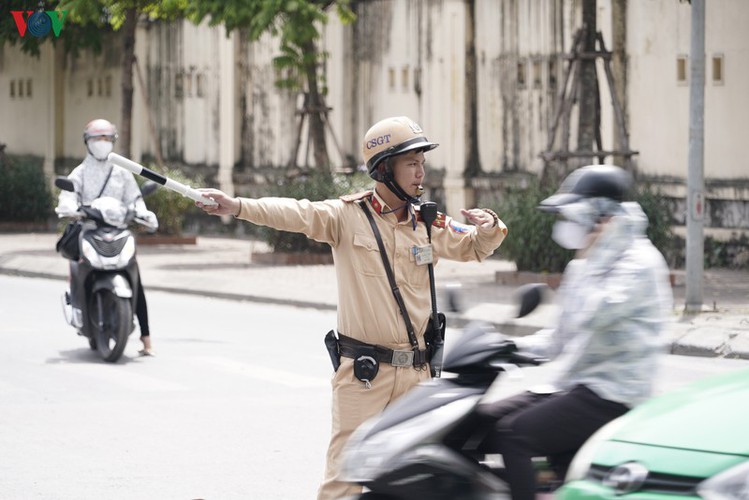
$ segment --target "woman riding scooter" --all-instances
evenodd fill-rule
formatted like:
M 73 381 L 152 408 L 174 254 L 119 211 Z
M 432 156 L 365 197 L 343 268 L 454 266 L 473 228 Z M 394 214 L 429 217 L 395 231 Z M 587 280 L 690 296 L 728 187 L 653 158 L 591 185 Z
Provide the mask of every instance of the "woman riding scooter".
M 106 158 L 113 149 L 118 136 L 115 125 L 104 119 L 94 119 L 85 126 L 83 138 L 87 153 L 82 163 L 71 172 L 68 177 L 75 185 L 75 192 L 61 191 L 55 212 L 63 217 L 77 213 L 80 204 L 87 205 L 103 195 L 119 199 L 126 205 L 134 204 L 137 211 L 146 217 L 155 228 L 158 224 L 155 214 L 147 209 L 133 175 L 129 172 L 110 163 Z M 142 284 L 142 280 L 138 279 L 136 313 L 138 320 L 143 348 L 138 353 L 143 356 L 154 356 L 151 342 L 147 304 Z

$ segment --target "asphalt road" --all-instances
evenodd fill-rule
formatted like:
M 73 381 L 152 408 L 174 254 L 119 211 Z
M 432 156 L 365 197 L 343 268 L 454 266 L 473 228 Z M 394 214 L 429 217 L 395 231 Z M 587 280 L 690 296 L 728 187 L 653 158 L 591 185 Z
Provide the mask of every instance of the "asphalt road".
M 63 320 L 59 298 L 64 282 L 1 276 L 0 285 L 3 348 L 0 361 L 0 498 L 6 499 L 291 499 L 313 498 L 322 473 L 329 432 L 329 361 L 322 347 L 322 335 L 334 325 L 334 313 L 155 293 L 148 294 L 156 358 L 138 358 L 139 341 L 135 332 L 120 363 L 105 364 Z
M 313 498 L 322 474 L 330 424 L 329 361 L 322 343 L 323 334 L 335 325 L 335 312 L 152 292 L 148 296 L 156 358 L 138 358 L 137 330 L 118 364 L 105 364 L 64 321 L 60 303 L 64 281 L 0 276 L 0 315 L 2 319 L 0 371 L 0 499 L 230 499 L 295 500 Z M 658 383 L 660 392 L 715 373 L 748 365 L 748 361 L 668 356 Z M 523 378 L 507 380 L 498 392 L 515 390 L 536 382 L 543 371 L 532 369 Z M 460 336 L 458 331 L 448 331 L 448 347 Z

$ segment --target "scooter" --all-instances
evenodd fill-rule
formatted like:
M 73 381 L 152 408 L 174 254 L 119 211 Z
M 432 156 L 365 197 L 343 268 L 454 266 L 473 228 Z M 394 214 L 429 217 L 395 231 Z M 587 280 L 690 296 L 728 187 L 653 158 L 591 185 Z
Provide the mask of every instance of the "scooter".
M 69 290 L 64 293 L 62 299 L 63 312 L 67 323 L 76 328 L 78 334 L 87 338 L 91 349 L 97 351 L 106 362 L 117 362 L 125 350 L 129 336 L 134 329 L 133 315 L 136 305 L 139 274 L 135 257 L 136 253 L 135 237 L 128 227 L 133 221 L 154 230 L 152 223 L 138 214 L 133 207 L 127 207 L 120 200 L 110 197 L 99 197 L 89 205 L 80 205 L 74 214 L 65 214 L 60 217 L 72 216 L 76 219 L 68 228 L 58 244 L 58 251 L 70 261 Z M 57 177 L 54 184 L 60 189 L 74 192 L 73 182 L 64 177 Z M 146 183 L 141 188 L 141 192 L 145 197 L 159 187 L 154 183 Z
M 498 376 L 524 365 L 540 365 L 545 359 L 516 351 L 513 342 L 489 326 L 475 323 L 467 326 L 461 336 L 444 355 L 443 377 L 419 384 L 376 416 L 363 423 L 350 437 L 342 459 L 344 480 L 365 486 L 365 493 L 349 499 L 386 500 L 410 499 L 488 500 L 509 498 L 507 484 L 501 479 L 502 465 L 481 451 L 480 445 L 491 422 L 476 409 Z M 533 284 L 519 289 L 520 306 L 518 318 L 528 314 L 541 302 L 545 285 Z

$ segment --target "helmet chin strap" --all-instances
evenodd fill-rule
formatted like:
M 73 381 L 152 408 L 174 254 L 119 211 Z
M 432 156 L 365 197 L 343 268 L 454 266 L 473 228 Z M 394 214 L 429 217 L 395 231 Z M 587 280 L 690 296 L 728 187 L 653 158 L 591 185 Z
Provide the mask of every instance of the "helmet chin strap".
M 401 200 L 410 204 L 417 204 L 421 203 L 420 197 L 423 191 L 419 193 L 419 195 L 415 197 L 410 195 L 395 181 L 389 168 L 389 167 L 385 169 L 383 181 L 387 188 L 397 196 Z

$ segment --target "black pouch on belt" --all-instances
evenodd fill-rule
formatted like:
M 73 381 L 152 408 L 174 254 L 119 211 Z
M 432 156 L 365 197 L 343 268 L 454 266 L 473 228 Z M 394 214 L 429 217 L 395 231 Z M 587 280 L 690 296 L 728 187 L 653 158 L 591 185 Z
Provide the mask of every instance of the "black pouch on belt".
M 340 365 L 340 353 L 339 349 L 338 340 L 333 329 L 326 334 L 324 340 L 325 346 L 328 351 L 333 367 L 336 372 Z
M 375 356 L 375 351 L 374 347 L 368 346 L 366 347 L 358 347 L 353 364 L 354 374 L 357 379 L 365 383 L 367 388 L 371 388 L 371 383 L 375 378 L 379 369 L 379 363 Z

